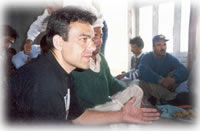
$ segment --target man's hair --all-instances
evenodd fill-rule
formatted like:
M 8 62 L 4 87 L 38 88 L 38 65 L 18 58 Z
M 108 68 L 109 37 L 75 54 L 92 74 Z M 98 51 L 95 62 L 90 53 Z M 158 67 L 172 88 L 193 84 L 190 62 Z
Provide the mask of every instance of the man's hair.
M 94 14 L 90 12 L 79 8 L 74 6 L 69 6 L 65 7 L 56 11 L 57 12 L 52 13 L 50 17 L 48 19 L 47 31 L 46 29 L 47 36 L 46 41 L 50 49 L 54 48 L 53 47 L 53 36 L 58 35 L 60 35 L 63 39 L 63 40 L 67 41 L 68 39 L 68 34 L 70 29 L 69 26 L 71 22 L 75 22 L 77 21 L 85 23 L 88 23 L 92 25 L 96 20 L 97 19 L 95 15 Z
M 18 35 L 15 29 L 13 28 L 9 25 L 4 25 L 3 29 L 4 33 L 4 36 L 9 36 L 15 39 L 19 36 Z
M 15 49 L 13 48 L 9 48 L 7 49 L 8 53 L 9 53 L 13 55 L 15 55 L 17 53 Z
M 40 42 L 41 53 L 44 54 L 46 54 L 48 52 L 49 48 L 46 41 L 46 34 L 44 34 L 41 39 Z
M 129 43 L 131 44 L 135 44 L 137 47 L 142 48 L 144 47 L 144 43 L 141 37 L 139 36 L 136 37 L 131 39 L 130 39 Z

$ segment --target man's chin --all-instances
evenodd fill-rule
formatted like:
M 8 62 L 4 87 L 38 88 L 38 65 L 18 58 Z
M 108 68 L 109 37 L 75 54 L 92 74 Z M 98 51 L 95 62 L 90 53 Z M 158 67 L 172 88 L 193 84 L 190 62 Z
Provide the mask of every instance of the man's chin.
M 79 66 L 80 69 L 85 70 L 89 69 L 90 65 L 89 67 L 89 64 L 85 64 L 87 65 L 82 66 L 84 65 Z
M 162 53 L 158 56 L 163 57 L 167 54 L 166 53 Z
M 94 51 L 92 54 L 92 56 L 96 56 L 99 52 L 100 51 Z

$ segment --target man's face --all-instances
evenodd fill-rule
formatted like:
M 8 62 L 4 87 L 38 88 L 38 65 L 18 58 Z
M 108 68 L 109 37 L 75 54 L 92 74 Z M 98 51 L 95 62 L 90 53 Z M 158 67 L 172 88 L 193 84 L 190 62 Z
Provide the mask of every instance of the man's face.
M 131 44 L 131 50 L 133 53 L 134 54 L 137 56 L 141 54 L 142 50 L 143 49 L 139 47 L 135 44 Z
M 32 43 L 30 42 L 26 42 L 24 45 L 24 53 L 28 55 L 32 54 L 31 53 L 32 47 Z
M 160 41 L 155 42 L 153 47 L 154 53 L 156 56 L 161 57 L 165 56 L 166 52 L 166 47 L 167 49 L 166 45 L 166 41 L 162 40 L 158 40 Z
M 64 42 L 62 46 L 63 46 L 61 51 L 63 59 L 66 65 L 67 66 L 71 68 L 72 70 L 76 68 L 87 69 L 89 68 L 89 62 L 92 55 L 92 53 L 96 48 L 93 41 L 94 34 L 92 26 L 88 23 L 76 22 L 72 22 L 69 26 L 68 41 L 62 41 Z
M 95 35 L 93 41 L 94 39 L 94 43 L 96 47 L 96 50 L 93 52 L 93 56 L 97 56 L 95 55 L 98 54 L 100 51 L 102 43 L 102 28 L 100 27 L 95 27 L 94 29 L 94 33 Z

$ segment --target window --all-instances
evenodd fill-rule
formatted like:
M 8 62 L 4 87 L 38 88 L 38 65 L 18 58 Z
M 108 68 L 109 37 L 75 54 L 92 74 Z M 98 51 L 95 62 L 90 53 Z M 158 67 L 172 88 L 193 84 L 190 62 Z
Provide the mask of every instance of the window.
M 144 42 L 144 52 L 151 51 L 152 49 L 152 37 L 158 34 L 162 34 L 165 35 L 167 39 L 170 39 L 167 43 L 167 52 L 168 52 L 174 55 L 186 66 L 187 66 L 188 45 L 189 29 L 190 7 L 190 2 L 189 0 L 179 1 L 166 0 L 164 1 L 151 2 L 143 3 L 137 3 L 136 10 L 138 10 L 135 15 L 135 19 L 139 19 L 135 26 L 136 30 L 135 35 L 139 35 L 143 38 Z
M 183 52 L 187 52 L 188 50 L 188 39 L 189 25 L 190 9 L 190 2 L 189 0 L 185 0 L 183 1 L 182 2 L 182 8 L 181 13 L 182 11 L 181 16 L 181 36 L 180 47 L 180 51 Z
M 167 51 L 171 53 L 173 52 L 173 33 L 174 17 L 174 2 L 168 2 L 170 3 L 165 3 L 159 4 L 159 9 L 158 13 L 159 13 L 158 19 L 159 17 L 158 24 L 158 34 L 162 34 L 165 35 L 168 40 L 169 38 L 169 41 L 167 43 Z
M 128 17 L 127 6 L 127 2 L 123 0 L 117 1 L 113 0 L 105 1 L 99 0 L 99 2 L 101 5 L 101 11 L 103 14 L 103 16 L 107 23 L 108 27 L 108 38 L 106 42 L 105 51 L 105 56 L 111 71 L 112 75 L 115 76 L 119 74 L 123 71 L 127 71 L 128 69 L 128 45 L 129 47 L 128 40 L 128 34 L 127 23 Z
M 152 50 L 152 6 L 146 6 L 139 9 L 139 34 L 143 40 L 145 45 L 144 44 L 144 48 L 143 51 L 146 52 Z

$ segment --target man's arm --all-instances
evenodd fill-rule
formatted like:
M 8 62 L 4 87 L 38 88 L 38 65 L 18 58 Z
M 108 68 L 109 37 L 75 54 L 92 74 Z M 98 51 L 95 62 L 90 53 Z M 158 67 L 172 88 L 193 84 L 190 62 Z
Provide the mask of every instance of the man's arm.
M 29 56 L 24 53 L 24 51 L 21 51 L 19 52 L 15 55 L 12 57 L 12 62 L 14 65 L 16 69 L 18 69 L 25 64 Z
M 153 120 L 159 120 L 159 118 L 160 114 L 158 113 L 156 109 L 146 108 L 136 108 L 132 106 L 136 99 L 134 96 L 120 111 L 106 112 L 100 112 L 88 110 L 85 111 L 81 116 L 71 122 L 75 123 L 73 124 L 91 125 L 108 124 L 124 122 L 131 123 L 149 124 L 152 123 Z
M 159 84 L 162 79 L 162 76 L 161 76 L 155 72 L 151 69 L 151 66 L 153 63 L 151 59 L 151 54 L 147 53 L 149 54 L 144 55 L 141 60 L 139 67 L 139 79 L 142 80 L 152 83 Z
M 186 68 L 178 59 L 173 56 L 171 56 L 172 62 L 171 62 L 173 66 L 174 71 L 170 77 L 174 78 L 175 79 L 175 83 L 180 83 L 188 79 L 189 74 Z
M 47 9 L 45 9 L 44 13 L 40 16 L 37 17 L 37 21 L 36 19 L 31 25 L 27 33 L 27 40 L 31 40 L 33 42 L 37 36 L 38 36 L 41 31 L 41 29 L 44 19 L 48 17 L 46 16 L 49 16 Z
M 109 90 L 110 96 L 111 96 L 119 91 L 121 91 L 126 88 L 117 80 L 117 79 L 112 76 L 110 71 L 109 67 L 105 58 L 102 54 L 100 54 L 101 58 L 101 67 L 102 65 L 105 70 L 105 73 L 104 74 L 107 80 L 109 85 L 108 84 Z

